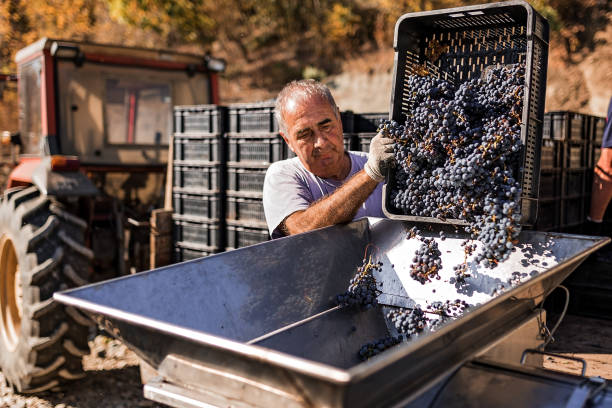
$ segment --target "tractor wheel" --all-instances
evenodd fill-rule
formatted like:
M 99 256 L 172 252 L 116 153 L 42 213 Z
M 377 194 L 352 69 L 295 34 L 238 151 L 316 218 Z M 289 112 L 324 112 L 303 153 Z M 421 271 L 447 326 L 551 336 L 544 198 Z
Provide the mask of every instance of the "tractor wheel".
M 89 352 L 87 338 L 91 321 L 74 308 L 62 306 L 53 299 L 53 292 L 88 283 L 93 252 L 82 244 L 87 223 L 71 214 L 59 203 L 43 195 L 34 187 L 6 190 L 0 203 L 0 367 L 7 381 L 18 392 L 34 393 L 54 388 L 65 381 L 84 377 L 81 358 Z

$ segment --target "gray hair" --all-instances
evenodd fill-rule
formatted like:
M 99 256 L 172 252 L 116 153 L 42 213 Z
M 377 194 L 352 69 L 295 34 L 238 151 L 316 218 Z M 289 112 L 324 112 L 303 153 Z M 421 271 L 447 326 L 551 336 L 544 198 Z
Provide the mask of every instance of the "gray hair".
M 337 106 L 329 88 L 325 85 L 313 79 L 306 79 L 304 80 L 295 80 L 287 84 L 279 93 L 276 99 L 275 106 L 275 117 L 279 126 L 279 131 L 286 135 L 287 131 L 287 126 L 284 118 L 285 110 L 285 106 L 288 101 L 294 98 L 305 99 L 312 97 L 318 97 L 326 99 L 332 107 L 337 109 Z

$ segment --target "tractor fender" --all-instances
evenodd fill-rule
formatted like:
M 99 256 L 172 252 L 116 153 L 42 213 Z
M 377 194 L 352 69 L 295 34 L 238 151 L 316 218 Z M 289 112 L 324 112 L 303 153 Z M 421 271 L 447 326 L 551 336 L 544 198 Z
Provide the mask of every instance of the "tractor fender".
M 60 197 L 73 196 L 91 196 L 99 194 L 99 191 L 92 182 L 86 175 L 79 171 L 55 171 L 51 169 L 51 157 L 43 157 L 39 165 L 34 168 L 31 177 L 32 183 L 45 195 Z
M 35 168 L 39 166 L 41 161 L 40 156 L 21 155 L 20 157 L 19 164 L 14 167 L 11 172 L 8 179 L 7 189 L 22 186 L 27 186 L 32 184 L 32 174 Z

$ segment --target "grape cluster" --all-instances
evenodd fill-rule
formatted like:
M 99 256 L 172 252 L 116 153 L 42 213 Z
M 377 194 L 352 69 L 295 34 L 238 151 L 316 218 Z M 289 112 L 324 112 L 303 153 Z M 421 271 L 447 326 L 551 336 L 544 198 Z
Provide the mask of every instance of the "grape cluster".
M 431 330 L 434 330 L 444 323 L 450 320 L 455 320 L 463 315 L 466 310 L 472 306 L 463 300 L 457 299 L 455 300 L 446 300 L 445 302 L 437 301 L 433 302 L 428 306 L 427 311 L 429 313 L 438 316 L 435 318 L 429 318 L 428 325 Z
M 395 180 L 390 197 L 394 207 L 408 215 L 445 219 L 452 218 L 466 221 L 469 225 L 466 229 L 472 239 L 479 239 L 483 244 L 482 250 L 474 259 L 487 267 L 493 267 L 508 257 L 520 233 L 520 222 L 519 206 L 521 194 L 520 174 L 522 163 L 521 118 L 525 71 L 524 63 L 494 67 L 487 70 L 483 78 L 469 80 L 456 87 L 447 81 L 429 76 L 412 75 L 407 79 L 410 92 L 403 101 L 410 107 L 405 125 L 387 120 L 380 124 L 379 131 L 395 139 L 394 151 L 396 164 Z
M 470 241 L 463 241 L 460 245 L 464 247 L 464 259 L 463 263 L 454 266 L 453 268 L 455 275 L 456 281 L 460 283 L 465 283 L 465 279 L 472 275 L 468 272 L 468 266 L 467 261 L 468 257 L 472 255 L 476 248 L 475 244 L 470 243 Z
M 427 327 L 428 318 L 426 317 L 425 312 L 419 307 L 417 306 L 411 309 L 401 308 L 392 310 L 387 313 L 387 318 L 390 319 L 397 331 L 404 334 L 408 338 L 421 332 Z
M 455 319 L 459 317 L 463 314 L 466 309 L 470 307 L 469 303 L 459 299 L 453 300 L 446 300 L 445 302 L 437 301 L 431 303 L 427 309 L 429 312 L 434 313 L 446 318 L 451 318 Z
M 413 308 L 400 308 L 392 310 L 387 313 L 387 318 L 391 320 L 396 330 L 409 338 L 420 333 L 426 329 L 433 330 L 448 320 L 454 320 L 462 316 L 471 305 L 461 299 L 455 300 L 448 300 L 444 302 L 438 301 L 433 302 L 423 309 L 418 305 Z
M 432 238 L 425 238 L 421 237 L 421 245 L 417 250 L 410 266 L 410 274 L 412 278 L 423 284 L 431 281 L 431 278 L 440 279 L 439 271 L 442 269 L 441 257 L 440 259 L 441 254 L 436 241 Z
M 361 347 L 358 353 L 361 360 L 366 360 L 374 356 L 379 354 L 389 348 L 394 346 L 398 344 L 404 339 L 402 335 L 396 337 L 390 336 L 383 338 L 373 342 L 367 343 Z
M 349 287 L 345 293 L 336 296 L 336 300 L 339 305 L 346 306 L 353 306 L 358 305 L 366 309 L 369 309 L 377 304 L 377 297 L 380 292 L 377 286 L 377 282 L 372 272 L 376 270 L 380 271 L 382 266 L 382 262 L 374 262 L 371 257 L 368 259 L 364 259 L 363 264 L 359 267 L 355 276 L 350 281 Z

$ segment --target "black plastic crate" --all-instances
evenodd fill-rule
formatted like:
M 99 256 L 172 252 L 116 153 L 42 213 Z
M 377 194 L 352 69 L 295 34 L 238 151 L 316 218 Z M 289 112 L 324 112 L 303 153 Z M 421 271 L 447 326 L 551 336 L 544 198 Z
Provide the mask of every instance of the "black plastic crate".
M 223 218 L 223 203 L 221 193 L 202 193 L 200 194 L 173 192 L 173 208 L 174 214 L 181 216 L 187 216 L 195 219 L 218 220 Z
M 543 170 L 540 175 L 539 199 L 547 199 L 554 198 L 558 199 L 561 195 L 562 181 L 562 172 L 559 170 Z
M 176 191 L 193 192 L 207 192 L 218 191 L 223 188 L 222 181 L 222 168 L 221 164 L 199 165 L 174 164 L 173 169 L 173 186 Z
M 228 106 L 229 126 L 229 132 L 234 133 L 240 133 L 244 132 L 253 133 L 274 133 L 278 132 L 278 124 L 274 117 L 274 102 L 258 102 L 260 103 L 236 104 Z
M 590 169 L 593 169 L 596 162 L 597 158 L 594 157 L 596 145 L 592 142 L 588 142 L 586 152 L 587 157 L 586 160 L 586 167 Z
M 226 108 L 222 106 L 212 105 L 196 105 L 188 106 L 177 106 L 174 108 L 175 126 L 175 133 L 199 133 L 220 134 L 225 132 L 224 126 L 225 120 Z
M 583 222 L 582 223 L 576 224 L 559 228 L 559 232 L 561 232 L 569 234 L 583 234 L 584 226 Z
M 173 232 L 174 238 L 174 242 L 178 244 L 213 247 L 222 247 L 222 229 L 218 221 L 202 221 L 194 219 L 186 219 L 182 217 L 173 216 L 174 226 Z
M 357 134 L 357 143 L 358 147 L 357 150 L 363 152 L 369 152 L 370 143 L 372 138 L 376 136 L 376 133 L 359 133 L 361 134 Z
M 569 141 L 565 143 L 564 164 L 563 168 L 568 169 L 583 169 L 589 167 L 589 151 L 590 143 L 586 141 L 582 141 L 578 142 Z
M 570 197 L 583 196 L 586 192 L 586 174 L 588 170 L 568 170 L 563 170 L 563 197 Z
M 261 194 L 263 193 L 263 188 L 264 180 L 267 168 L 235 167 L 228 165 L 227 172 L 227 178 L 228 182 L 227 187 L 228 191 L 238 192 L 243 193 L 247 192 Z
M 262 198 L 258 198 L 246 196 L 241 196 L 232 194 L 227 196 L 226 201 L 226 217 L 228 221 L 242 221 L 252 223 L 253 225 L 257 224 L 261 227 L 266 227 L 266 221 L 263 206 L 263 202 Z
M 347 134 L 354 133 L 355 120 L 354 118 L 355 114 L 351 111 L 342 111 L 341 114 L 341 121 L 343 129 L 343 133 Z
M 397 123 L 404 123 L 411 109 L 408 100 L 412 91 L 407 85 L 407 76 L 425 71 L 430 74 L 456 84 L 479 77 L 489 66 L 522 62 L 526 63 L 525 88 L 522 117 L 523 124 L 521 137 L 524 147 L 524 157 L 522 171 L 519 177 L 522 189 L 521 212 L 521 224 L 532 225 L 537 215 L 537 197 L 539 185 L 541 139 L 544 113 L 548 50 L 548 23 L 526 1 L 505 2 L 407 14 L 401 17 L 396 24 L 394 41 L 395 59 L 391 116 Z M 405 215 L 393 207 L 390 197 L 392 188 L 386 184 L 383 195 L 383 209 L 389 218 L 405 220 L 439 222 L 439 220 L 429 217 L 424 218 Z M 445 223 L 460 223 L 459 220 L 446 219 Z M 426 51 L 434 49 L 436 58 L 430 58 L 432 53 Z M 391 172 L 390 183 L 395 182 Z
M 547 231 L 551 231 L 558 230 L 560 226 L 560 200 L 557 198 L 545 198 L 538 200 L 538 211 L 537 220 L 534 226 L 534 230 Z
M 578 197 L 574 198 L 570 198 L 561 200 L 561 220 L 562 224 L 561 226 L 565 228 L 579 225 L 584 223 L 586 214 L 585 216 L 584 210 L 585 206 L 584 203 L 585 201 L 583 197 Z
M 590 124 L 591 138 L 594 142 L 601 144 L 603 137 L 604 130 L 606 123 L 606 118 L 594 116 L 589 117 Z
M 563 164 L 564 150 L 565 142 L 563 141 L 548 139 L 543 139 L 542 141 L 540 165 L 541 171 L 548 170 L 559 169 L 563 169 Z
M 588 140 L 589 136 L 588 127 L 588 121 L 586 115 L 574 112 L 562 111 L 556 112 L 549 112 L 545 114 L 544 120 L 543 137 L 558 140 Z
M 376 133 L 376 132 L 381 121 L 389 119 L 389 113 L 362 113 L 358 114 L 354 114 L 354 125 L 353 132 L 356 133 Z
M 595 283 L 585 285 L 572 285 L 569 287 L 570 293 L 570 299 L 568 308 L 568 312 L 575 315 L 585 316 L 602 319 L 610 319 L 612 315 L 612 285 L 603 285 Z
M 269 233 L 267 228 L 261 227 L 259 223 L 235 222 L 228 221 L 227 228 L 227 249 L 235 249 L 267 241 L 269 240 Z
M 206 246 L 198 247 L 193 245 L 177 244 L 174 249 L 174 255 L 173 262 L 176 263 L 200 258 L 222 252 L 219 248 L 205 247 Z
M 237 163 L 246 163 L 269 164 L 284 159 L 284 147 L 285 143 L 281 136 L 277 133 L 267 134 L 234 134 L 230 133 L 226 134 L 228 153 L 228 162 Z
M 185 135 L 175 134 L 174 139 L 174 161 L 187 161 L 195 163 L 200 162 L 220 162 L 223 156 L 222 149 L 222 139 L 216 135 L 207 135 L 203 134 L 197 135 Z

